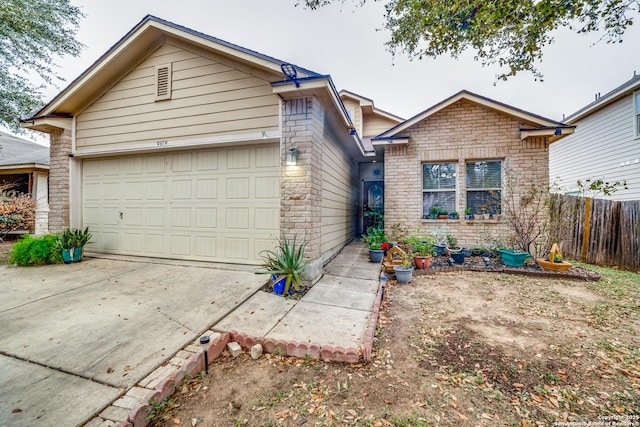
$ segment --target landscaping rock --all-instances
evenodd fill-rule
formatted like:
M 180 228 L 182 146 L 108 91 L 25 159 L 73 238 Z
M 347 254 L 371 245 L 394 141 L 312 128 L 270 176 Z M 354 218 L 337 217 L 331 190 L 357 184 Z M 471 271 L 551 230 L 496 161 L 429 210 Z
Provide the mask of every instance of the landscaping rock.
M 261 344 L 255 344 L 255 345 L 251 347 L 250 352 L 252 359 L 256 360 L 260 358 L 263 352 L 263 349 Z
M 235 358 L 238 356 L 243 353 L 241 346 L 236 342 L 229 342 L 227 345 L 227 349 L 230 353 L 233 358 Z

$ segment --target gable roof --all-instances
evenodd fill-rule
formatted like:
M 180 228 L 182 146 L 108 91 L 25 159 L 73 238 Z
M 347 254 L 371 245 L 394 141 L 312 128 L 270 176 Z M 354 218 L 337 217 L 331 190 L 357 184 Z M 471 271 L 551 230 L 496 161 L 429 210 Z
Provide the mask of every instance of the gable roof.
M 14 136 L 0 131 L 0 169 L 10 169 L 28 167 L 35 167 L 46 168 L 49 164 L 49 148 Z
M 568 129 L 569 127 L 563 123 L 552 120 L 526 111 L 462 89 L 461 91 L 423 111 L 379 135 L 373 139 L 378 140 L 392 139 L 396 138 L 407 139 L 398 135 L 412 126 L 434 114 L 463 99 L 498 111 L 504 114 L 512 116 L 527 122 L 534 123 L 540 126 L 540 129 L 552 129 L 563 128 Z
M 107 90 L 116 80 L 138 63 L 152 50 L 158 47 L 170 36 L 193 43 L 223 56 L 229 57 L 252 66 L 282 76 L 281 65 L 283 61 L 162 19 L 148 14 L 131 30 L 98 59 L 93 64 L 46 105 L 25 122 L 44 117 L 54 116 L 60 118 L 70 117 L 83 107 L 87 99 L 91 99 Z M 320 74 L 302 67 L 295 66 L 300 77 L 318 77 Z
M 352 99 L 358 102 L 360 106 L 365 112 L 375 114 L 388 119 L 397 122 L 401 122 L 405 120 L 403 118 L 376 107 L 373 100 L 369 98 L 363 96 L 347 90 L 342 89 L 339 93 L 340 97 L 344 97 Z
M 571 124 L 601 109 L 623 97 L 628 95 L 639 89 L 640 89 L 640 75 L 634 72 L 634 76 L 629 80 L 602 96 L 598 96 L 596 100 L 565 118 L 566 123 Z

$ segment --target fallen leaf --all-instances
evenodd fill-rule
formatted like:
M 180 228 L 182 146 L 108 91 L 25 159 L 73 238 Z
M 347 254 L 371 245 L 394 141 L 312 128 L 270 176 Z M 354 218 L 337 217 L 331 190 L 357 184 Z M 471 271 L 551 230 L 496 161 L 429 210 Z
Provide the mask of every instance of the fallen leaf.
M 467 420 L 467 418 L 464 414 L 458 413 L 456 414 L 461 418 L 459 419 L 466 420 Z
M 173 421 L 173 424 L 179 425 L 181 422 L 182 421 L 178 418 L 173 418 L 172 423 Z
M 22 409 L 20 408 L 16 408 L 12 410 L 12 413 L 18 413 L 22 412 Z
M 109 374 L 113 372 L 114 372 L 113 368 L 109 367 L 108 369 L 107 367 L 106 373 Z

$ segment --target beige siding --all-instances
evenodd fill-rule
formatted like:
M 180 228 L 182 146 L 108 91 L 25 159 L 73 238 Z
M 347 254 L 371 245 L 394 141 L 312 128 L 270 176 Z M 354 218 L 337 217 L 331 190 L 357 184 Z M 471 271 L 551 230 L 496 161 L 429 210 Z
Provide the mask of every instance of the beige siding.
M 278 99 L 272 92 L 269 81 L 247 73 L 242 66 L 235 67 L 226 60 L 215 60 L 170 44 L 165 44 L 153 53 L 77 117 L 77 149 L 108 145 L 125 149 L 127 144 L 163 140 L 186 140 L 233 134 L 243 134 L 278 130 Z M 171 100 L 155 101 L 155 66 L 168 63 L 173 64 Z
M 384 132 L 397 125 L 399 122 L 388 119 L 377 115 L 371 114 L 365 114 L 363 122 L 364 122 L 364 129 L 362 135 L 365 137 L 373 137 L 378 135 Z
M 353 113 L 352 121 L 359 135 L 363 135 L 362 130 L 363 132 L 362 125 L 362 113 L 361 108 L 359 103 L 354 101 L 350 99 L 343 99 L 343 103 L 345 107 L 348 112 Z
M 343 245 L 354 237 L 357 225 L 357 179 L 356 167 L 333 139 L 325 137 L 322 155 L 322 218 L 321 251 L 325 253 Z
M 617 200 L 640 200 L 640 163 L 635 163 L 640 157 L 640 140 L 634 137 L 634 112 L 633 97 L 629 95 L 573 124 L 577 126 L 575 133 L 552 144 L 550 150 L 549 176 L 552 181 L 556 180 L 565 191 L 572 191 L 576 189 L 576 182 L 580 180 L 601 178 L 609 182 L 627 180 L 629 189 L 616 192 L 610 199 Z

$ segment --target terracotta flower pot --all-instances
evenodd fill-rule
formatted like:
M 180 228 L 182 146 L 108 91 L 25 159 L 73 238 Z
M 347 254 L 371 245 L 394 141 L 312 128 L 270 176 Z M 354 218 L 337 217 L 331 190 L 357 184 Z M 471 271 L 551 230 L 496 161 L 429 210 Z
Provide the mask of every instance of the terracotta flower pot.
M 414 259 L 414 263 L 416 268 L 419 269 L 427 269 L 431 266 L 430 265 L 432 257 L 430 256 L 415 256 Z

